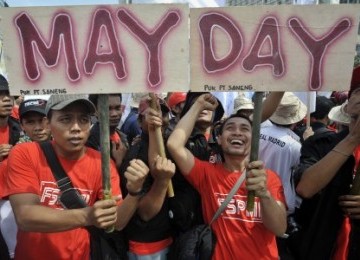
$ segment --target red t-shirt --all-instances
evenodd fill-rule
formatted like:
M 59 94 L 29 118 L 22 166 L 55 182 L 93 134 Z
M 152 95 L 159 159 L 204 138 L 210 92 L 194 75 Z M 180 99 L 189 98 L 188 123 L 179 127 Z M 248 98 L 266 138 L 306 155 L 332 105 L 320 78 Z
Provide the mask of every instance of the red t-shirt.
M 9 127 L 8 125 L 4 127 L 0 127 L 0 144 L 8 144 L 9 142 Z
M 11 114 L 12 117 L 18 120 L 20 119 L 19 114 L 19 107 L 17 106 L 13 106 L 13 108 Z
M 116 131 L 111 135 L 110 136 L 110 141 L 116 144 L 120 144 L 121 140 L 120 136 Z
M 64 210 L 62 206 L 58 203 L 59 190 L 54 177 L 46 161 L 46 159 L 38 143 L 22 143 L 15 146 L 11 152 L 8 159 L 8 168 L 7 175 L 8 195 L 26 193 L 38 194 L 42 205 L 58 210 Z M 33 259 L 89 259 L 90 250 L 89 243 L 89 235 L 85 228 L 78 228 L 70 231 L 51 233 L 26 232 L 19 230 L 17 237 L 17 244 L 15 252 L 15 259 L 24 259 L 28 260 Z M 88 147 L 84 156 L 77 160 L 67 160 L 59 155 L 60 162 L 70 178 L 74 187 L 78 190 L 89 205 L 93 205 L 101 195 L 102 184 L 101 173 L 101 160 L 100 153 Z M 121 194 L 119 186 L 119 178 L 114 164 L 110 165 L 112 193 L 115 195 Z
M 5 189 L 5 172 L 7 168 L 7 157 L 5 158 L 0 158 L 0 198 L 4 197 Z M 9 126 L 7 125 L 4 127 L 0 127 L 0 144 L 8 144 L 9 142 Z
M 250 213 L 246 211 L 247 191 L 244 182 L 220 217 L 211 225 L 217 239 L 213 259 L 217 260 L 232 259 L 269 259 L 273 260 L 278 259 L 278 252 L 276 244 L 275 235 L 266 228 L 262 223 L 260 202 L 259 198 L 255 198 L 255 203 L 254 212 Z M 202 201 L 203 216 L 206 223 L 210 222 L 216 211 L 240 176 L 240 172 L 231 172 L 225 169 L 222 164 L 213 164 L 195 159 L 195 164 L 189 175 L 185 176 L 192 185 L 199 191 Z M 272 196 L 278 201 L 285 203 L 285 199 L 282 185 L 280 179 L 274 172 L 267 170 L 268 178 L 268 188 Z
M 7 158 L 0 162 L 0 199 L 3 199 L 7 193 L 6 177 L 7 167 Z

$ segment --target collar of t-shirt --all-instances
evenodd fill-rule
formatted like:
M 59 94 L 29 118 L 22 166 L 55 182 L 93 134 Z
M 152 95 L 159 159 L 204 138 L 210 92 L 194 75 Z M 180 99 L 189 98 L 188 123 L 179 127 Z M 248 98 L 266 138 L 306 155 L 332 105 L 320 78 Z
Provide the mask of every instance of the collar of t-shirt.
M 120 144 L 121 139 L 119 134 L 115 131 L 114 133 L 110 135 L 110 141 L 116 144 Z

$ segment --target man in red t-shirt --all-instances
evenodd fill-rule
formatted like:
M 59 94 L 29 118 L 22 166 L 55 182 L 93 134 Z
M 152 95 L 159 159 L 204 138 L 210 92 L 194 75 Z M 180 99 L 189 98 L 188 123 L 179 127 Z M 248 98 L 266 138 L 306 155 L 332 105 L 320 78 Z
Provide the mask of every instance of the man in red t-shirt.
M 9 91 L 9 85 L 6 79 L 3 75 L 0 75 L 0 232 L 0 259 L 8 259 L 10 254 L 11 257 L 13 254 L 12 245 L 8 242 L 15 239 L 8 239 L 8 231 L 11 230 L 14 225 L 10 225 L 7 221 L 11 208 L 9 201 L 3 198 L 2 200 L 5 189 L 4 184 L 3 186 L 6 171 L 7 163 L 7 158 L 9 153 L 13 147 L 18 141 L 20 136 L 21 129 L 18 120 L 12 117 L 11 115 L 14 104 L 14 100 Z M 6 242 L 5 245 L 4 238 Z
M 243 171 L 247 171 L 246 180 L 231 200 L 227 208 L 217 220 L 211 225 L 217 239 L 213 259 L 278 259 L 275 236 L 283 235 L 286 229 L 286 214 L 283 190 L 280 180 L 274 172 L 265 169 L 261 161 L 247 162 L 250 149 L 252 124 L 246 116 L 238 114 L 233 115 L 226 119 L 220 128 L 220 134 L 217 141 L 221 148 L 225 162 L 212 164 L 208 162 L 198 160 L 185 146 L 187 140 L 199 115 L 212 114 L 218 104 L 216 100 L 211 94 L 207 93 L 200 96 L 182 118 L 168 139 L 167 146 L 169 151 L 181 172 L 187 179 L 199 192 L 201 196 L 203 213 L 205 222 L 209 223 L 216 211 Z M 247 194 L 249 190 L 255 191 L 256 196 L 254 212 L 246 211 Z
M 123 200 L 119 187 L 119 178 L 114 163 L 110 165 L 112 192 L 115 199 L 99 200 L 102 192 L 101 160 L 100 153 L 90 148 L 86 148 L 85 144 L 90 132 L 90 117 L 95 111 L 94 105 L 83 95 L 52 95 L 48 101 L 45 109 L 53 139 L 52 144 L 62 166 L 73 184 L 90 207 L 75 209 L 65 209 L 59 202 L 60 191 L 52 172 L 40 147 L 36 142 L 19 144 L 12 149 L 8 159 L 7 191 L 19 227 L 18 238 L 14 259 L 90 259 L 89 234 L 84 227 L 93 225 L 99 228 L 106 228 L 114 225 L 119 230 L 125 226 L 136 209 L 140 197 L 135 194 L 141 190 L 144 179 L 148 173 L 149 169 L 144 163 L 138 160 L 133 160 L 124 175 L 128 178 L 127 187 L 130 194 Z
M 111 157 L 114 161 L 118 169 L 120 166 L 129 146 L 126 135 L 117 128 L 120 122 L 122 115 L 123 111 L 122 104 L 122 93 L 117 93 L 115 94 L 109 94 L 108 97 L 109 119 L 110 149 L 111 153 Z M 100 143 L 100 122 L 98 121 L 92 125 L 90 135 L 86 144 L 87 146 L 99 151 L 101 150 Z M 94 104 L 98 111 L 96 115 L 98 118 L 100 109 L 98 100 L 100 96 L 97 94 L 93 94 L 89 96 L 89 100 Z

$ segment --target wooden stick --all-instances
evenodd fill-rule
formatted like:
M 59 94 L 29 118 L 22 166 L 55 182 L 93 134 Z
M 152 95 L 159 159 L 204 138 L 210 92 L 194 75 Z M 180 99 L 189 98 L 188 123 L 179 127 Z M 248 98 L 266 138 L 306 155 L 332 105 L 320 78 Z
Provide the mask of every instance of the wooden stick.
M 162 134 L 161 127 L 156 127 L 155 130 L 156 140 L 159 150 L 159 154 L 162 158 L 166 158 L 166 156 L 163 138 Z M 149 93 L 150 99 L 151 97 L 150 105 L 152 109 L 159 110 L 157 104 L 157 98 L 154 93 Z M 174 197 L 174 193 L 173 186 L 171 180 L 170 181 L 168 186 L 167 193 L 168 197 Z
M 350 191 L 350 195 L 360 195 L 360 167 L 359 165 L 356 171 L 355 176 L 352 183 L 352 186 Z
M 99 110 L 100 134 L 101 159 L 102 179 L 102 184 L 103 190 L 104 200 L 111 199 L 112 197 L 111 187 L 110 174 L 110 144 L 109 121 L 109 98 L 107 94 L 100 94 L 98 100 Z M 115 227 L 113 226 L 106 229 L 107 233 L 113 232 Z
M 310 120 L 311 122 L 310 112 L 311 108 L 310 110 L 311 107 L 312 95 L 311 93 L 313 92 L 307 92 L 307 108 L 306 123 L 306 129 L 310 127 Z
M 251 147 L 250 158 L 250 162 L 258 160 L 259 145 L 260 135 L 260 128 L 262 112 L 262 102 L 264 94 L 264 92 L 255 92 L 254 95 L 254 109 L 253 113 L 252 132 Z M 252 212 L 254 209 L 255 196 L 255 192 L 253 191 L 249 191 L 247 197 L 247 203 L 246 207 L 247 211 Z

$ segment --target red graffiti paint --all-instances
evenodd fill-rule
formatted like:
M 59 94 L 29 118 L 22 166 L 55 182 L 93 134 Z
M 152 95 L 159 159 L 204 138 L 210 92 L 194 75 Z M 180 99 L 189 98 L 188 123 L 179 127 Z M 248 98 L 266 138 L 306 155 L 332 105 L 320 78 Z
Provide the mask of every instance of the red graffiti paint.
M 51 37 L 48 41 L 46 39 L 38 29 L 38 27 L 29 15 L 24 12 L 15 17 L 15 24 L 18 30 L 21 41 L 24 68 L 26 76 L 30 81 L 35 82 L 41 80 L 41 72 L 39 68 L 40 59 L 36 59 L 38 55 L 47 68 L 51 68 L 56 66 L 60 66 L 59 61 L 60 54 L 65 56 L 67 78 L 72 82 L 80 81 L 82 74 L 92 77 L 96 72 L 96 67 L 106 64 L 111 64 L 114 69 L 115 76 L 118 80 L 122 80 L 127 77 L 125 56 L 122 51 L 121 44 L 116 33 L 115 26 L 122 24 L 143 44 L 148 54 L 147 64 L 148 70 L 147 80 L 150 87 L 155 87 L 161 84 L 161 61 L 162 43 L 173 28 L 177 26 L 181 19 L 180 12 L 175 10 L 168 11 L 159 21 L 155 28 L 150 30 L 145 28 L 135 15 L 123 8 L 117 9 L 115 20 L 109 10 L 102 8 L 98 8 L 94 13 L 91 22 L 91 26 L 83 62 L 79 61 L 75 49 L 73 26 L 70 15 L 64 12 L 60 12 L 55 15 L 52 22 Z M 109 49 L 105 50 L 99 44 L 100 40 L 104 38 L 104 35 L 107 40 Z M 83 72 L 79 68 L 79 64 L 83 64 Z
M 272 76 L 279 78 L 286 74 L 286 65 L 283 52 L 281 48 L 281 33 L 279 29 L 279 24 L 276 17 L 272 16 L 266 16 L 262 21 L 256 31 L 255 36 L 246 55 L 241 59 L 241 53 L 246 40 L 244 35 L 242 34 L 241 25 L 237 26 L 228 15 L 214 12 L 204 13 L 199 19 L 198 26 L 201 41 L 201 45 L 203 56 L 202 65 L 205 72 L 209 74 L 222 73 L 239 63 L 242 69 L 246 72 L 253 73 L 257 67 L 270 67 L 272 70 Z M 324 36 L 317 39 L 309 29 L 297 17 L 289 17 L 287 26 L 299 43 L 299 46 L 303 46 L 308 52 L 311 60 L 311 68 L 309 68 L 309 90 L 319 90 L 322 86 L 323 62 L 328 48 L 351 28 L 352 24 L 349 18 L 344 17 L 327 31 Z M 220 58 L 215 57 L 215 52 L 213 46 L 214 39 L 213 30 L 218 27 L 229 36 L 230 45 L 230 49 L 226 55 Z M 265 43 L 269 43 L 270 49 L 267 53 L 263 52 Z
M 204 69 L 209 73 L 212 73 L 225 70 L 235 63 L 239 56 L 242 50 L 243 44 L 243 39 L 241 31 L 239 30 L 231 19 L 222 14 L 216 13 L 210 13 L 202 16 L 199 21 L 199 30 L 202 42 L 203 58 Z M 215 27 L 217 27 L 225 32 L 229 36 L 231 45 L 229 53 L 224 57 L 220 59 L 215 57 L 213 46 L 214 39 L 212 33 Z
M 116 13 L 119 19 L 133 34 L 137 38 L 144 44 L 148 53 L 148 66 L 149 70 L 148 77 L 149 84 L 152 86 L 156 86 L 161 83 L 160 62 L 161 44 L 165 37 L 169 32 L 172 28 L 176 26 L 180 20 L 180 16 L 178 12 L 174 11 L 168 12 L 166 16 L 163 18 L 161 20 L 154 30 L 150 31 L 145 28 L 136 18 L 136 17 L 129 12 L 125 9 L 121 9 Z
M 110 63 L 114 68 L 116 77 L 119 79 L 122 79 L 126 77 L 126 73 L 125 68 L 124 59 L 120 49 L 120 43 L 117 38 L 115 30 L 115 26 L 111 14 L 108 10 L 103 9 L 99 9 L 94 13 L 91 29 L 89 40 L 87 45 L 86 56 L 84 60 L 84 72 L 90 75 L 94 74 L 94 72 L 96 65 L 105 64 Z M 101 35 L 102 31 L 106 35 L 110 47 L 110 51 L 104 51 L 100 50 L 99 41 L 101 39 Z
M 327 50 L 333 42 L 351 28 L 351 23 L 350 19 L 346 18 L 341 19 L 338 23 L 334 26 L 323 36 L 318 39 L 315 38 L 308 29 L 307 30 L 299 18 L 290 18 L 289 21 L 289 25 L 294 35 L 296 35 L 300 42 L 309 53 L 311 61 L 310 80 L 310 90 L 319 90 L 322 85 L 322 78 L 323 60 Z
M 281 49 L 280 38 L 280 34 L 278 22 L 275 17 L 266 17 L 261 23 L 254 41 L 247 56 L 244 58 L 242 66 L 245 71 L 252 72 L 258 66 L 269 66 L 273 68 L 272 74 L 277 77 L 280 77 L 285 71 L 285 66 L 283 58 L 283 54 Z M 268 41 L 270 46 L 270 53 L 266 55 L 261 54 L 262 48 L 266 41 Z
M 61 41 L 63 45 L 66 59 L 67 75 L 70 81 L 75 81 L 79 80 L 80 76 L 77 59 L 75 53 L 74 41 L 73 36 L 71 19 L 69 15 L 65 13 L 58 14 L 54 17 L 52 25 L 52 34 L 48 45 L 45 41 L 44 38 L 38 30 L 36 25 L 26 13 L 22 13 L 15 18 L 15 23 L 18 29 L 22 47 L 24 67 L 28 79 L 32 81 L 36 81 L 40 79 L 41 74 L 39 70 L 38 62 L 35 56 L 35 48 L 46 66 L 51 68 L 57 65 L 60 57 Z

